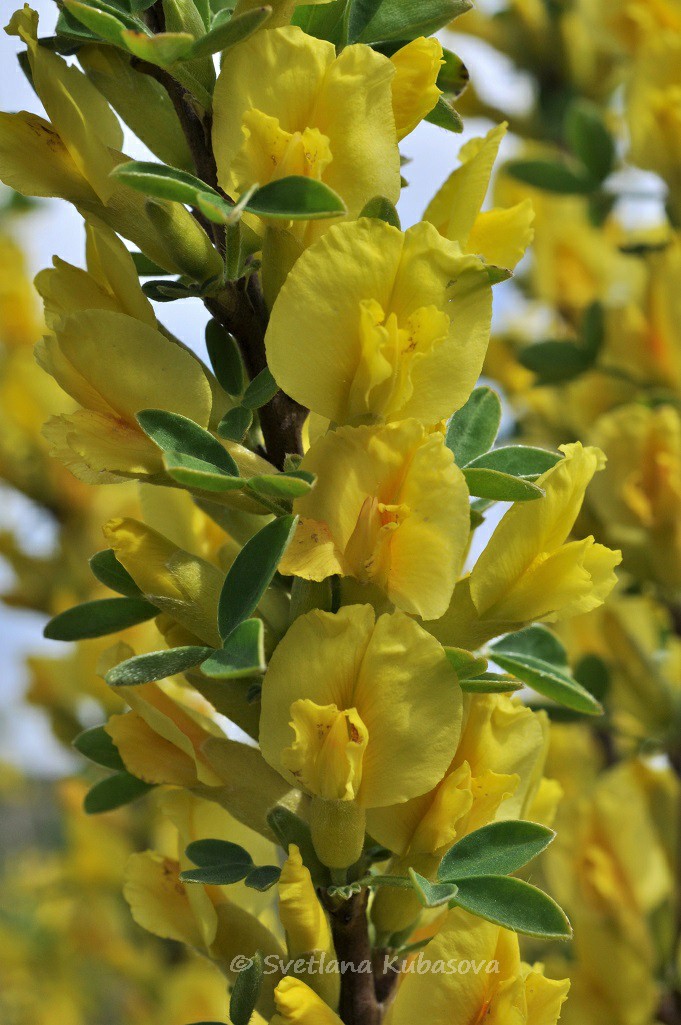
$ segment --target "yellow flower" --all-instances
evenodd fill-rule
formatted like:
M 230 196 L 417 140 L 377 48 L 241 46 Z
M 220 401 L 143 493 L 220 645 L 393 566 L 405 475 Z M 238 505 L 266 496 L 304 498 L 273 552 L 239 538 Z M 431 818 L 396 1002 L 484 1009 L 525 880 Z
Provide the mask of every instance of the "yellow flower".
M 43 300 L 46 321 L 51 330 L 56 330 L 60 321 L 71 314 L 86 310 L 106 310 L 123 313 L 153 328 L 158 324 L 150 303 L 141 289 L 137 272 L 129 252 L 114 232 L 104 224 L 93 219 L 86 223 L 86 244 L 87 271 L 69 264 L 55 256 L 52 269 L 45 269 L 36 276 L 35 285 Z
M 446 418 L 465 402 L 480 372 L 489 335 L 492 292 L 484 265 L 475 257 L 461 255 L 459 246 L 442 238 L 432 226 L 422 222 L 404 233 L 378 220 L 364 219 L 335 227 L 301 256 L 287 279 L 274 306 L 266 338 L 268 362 L 280 388 L 319 415 L 340 424 L 370 419 L 393 420 L 414 417 L 429 425 Z
M 394 68 L 389 59 L 364 45 L 347 46 L 338 57 L 332 44 L 306 35 L 300 28 L 288 26 L 259 32 L 225 54 L 215 91 L 213 140 L 220 185 L 229 195 L 238 195 L 257 182 L 262 185 L 289 175 L 301 175 L 323 181 L 343 198 L 351 217 L 356 217 L 371 198 L 381 194 L 396 203 L 400 188 L 399 154 L 396 143 L 391 91 Z M 300 225 L 301 241 L 306 245 L 327 228 L 328 222 L 312 222 Z
M 457 909 L 448 912 L 441 927 L 422 953 L 423 962 L 431 964 L 431 970 L 424 972 L 405 972 L 394 1000 L 385 1018 L 386 1025 L 412 1025 L 417 1021 L 427 1020 L 432 1025 L 449 1025 L 453 1022 L 477 1025 L 556 1025 L 569 988 L 569 980 L 552 980 L 545 978 L 541 966 L 531 967 L 520 962 L 518 935 Z M 451 963 L 456 969 L 465 962 L 469 967 L 465 972 L 447 971 Z M 471 971 L 471 965 L 479 966 L 476 972 Z
M 165 476 L 161 450 L 141 431 L 135 414 L 147 408 L 159 408 L 188 417 L 206 429 L 212 413 L 213 395 L 209 378 L 202 364 L 190 351 L 170 340 L 153 327 L 123 313 L 102 309 L 87 309 L 65 317 L 55 324 L 55 334 L 46 336 L 37 346 L 36 354 L 39 363 L 82 408 L 47 421 L 45 432 L 54 452 L 78 478 L 89 483 L 114 483 L 137 478 L 151 478 L 161 482 Z
M 660 406 L 654 409 L 641 405 L 627 405 L 603 416 L 597 422 L 592 433 L 593 441 L 603 448 L 608 460 L 606 471 L 589 492 L 589 503 L 599 519 L 604 539 L 622 547 L 626 567 L 638 575 L 653 580 L 664 587 L 675 589 L 681 585 L 681 418 L 673 406 Z
M 364 834 L 364 810 L 407 800 L 428 790 L 444 775 L 460 733 L 462 699 L 456 678 L 439 643 L 401 612 L 376 617 L 370 605 L 344 606 L 337 614 L 313 611 L 297 619 L 273 655 L 263 683 L 260 742 L 264 758 L 287 779 L 313 796 L 313 806 L 320 816 L 333 810 L 336 823 L 360 849 Z M 304 674 L 301 670 L 301 652 L 305 652 Z
M 123 138 L 121 126 L 105 99 L 81 71 L 47 48 L 37 44 L 38 15 L 27 6 L 12 18 L 8 29 L 26 42 L 34 85 L 50 120 L 25 111 L 14 114 L 0 112 L 0 180 L 24 195 L 68 199 L 84 217 L 94 215 L 133 242 L 155 262 L 171 272 L 189 274 L 198 281 L 221 275 L 223 270 L 222 260 L 202 228 L 181 204 L 152 201 L 109 176 L 114 167 L 128 159 L 120 150 Z
M 104 533 L 117 558 L 133 578 L 142 592 L 152 597 L 155 604 L 179 623 L 193 637 L 182 642 L 205 644 L 221 647 L 217 626 L 217 611 L 224 575 L 215 565 L 185 551 L 156 531 L 137 520 L 127 518 L 112 520 L 104 526 Z
M 279 982 L 274 993 L 276 1012 L 269 1025 L 342 1025 L 341 1018 L 301 979 L 290 975 Z
M 427 878 L 433 878 L 441 858 L 454 843 L 465 835 L 499 818 L 528 817 L 528 809 L 538 790 L 548 744 L 548 724 L 545 718 L 502 694 L 464 696 L 464 724 L 458 747 L 444 777 L 427 793 L 403 803 L 368 811 L 367 827 L 372 837 L 396 854 L 388 874 L 404 875 L 411 866 Z M 382 886 L 376 893 L 372 906 L 372 920 L 381 934 L 400 932 L 416 920 L 421 909 L 414 893 Z
M 392 84 L 392 94 L 398 141 L 400 141 L 413 131 L 420 122 L 436 105 L 442 91 L 435 85 L 443 62 L 442 46 L 436 38 L 419 37 L 402 47 L 392 55 L 391 60 L 397 71 Z
M 479 255 L 489 264 L 513 269 L 522 257 L 533 236 L 532 223 L 535 218 L 531 199 L 526 199 L 509 208 L 498 208 L 483 212 L 481 210 L 500 145 L 508 125 L 504 122 L 489 131 L 485 137 L 470 140 L 460 151 L 461 166 L 453 172 L 430 203 L 423 218 L 434 225 L 443 237 L 459 243 L 463 252 Z
M 278 884 L 279 906 L 279 917 L 286 935 L 287 949 L 290 959 L 296 959 L 313 954 L 320 958 L 324 954 L 327 969 L 335 955 L 330 926 L 323 908 L 317 896 L 309 871 L 303 863 L 298 847 L 292 843 L 289 847 L 288 856 L 283 866 Z M 328 1004 L 335 1007 L 338 1001 L 340 977 L 337 971 L 319 970 L 319 963 L 313 960 L 306 976 L 308 985 Z
M 319 477 L 313 491 L 294 503 L 294 511 L 301 517 L 298 530 L 280 566 L 281 572 L 319 581 L 333 574 L 351 575 L 364 584 L 378 585 L 398 608 L 430 620 L 444 614 L 463 563 L 469 536 L 469 497 L 465 482 L 440 432 L 429 434 L 415 419 L 378 427 L 341 428 L 316 442 L 305 457 L 301 466 Z
M 429 627 L 443 642 L 472 648 L 501 633 L 516 629 L 529 622 L 553 622 L 586 612 L 601 605 L 616 583 L 614 569 L 621 560 L 621 554 L 594 542 L 593 537 L 571 541 L 567 540 L 581 508 L 585 491 L 596 471 L 604 467 L 604 457 L 599 449 L 576 443 L 560 447 L 564 457 L 537 480 L 545 495 L 536 501 L 515 505 L 504 515 L 468 577 L 457 585 L 450 608 L 443 618 Z
M 631 143 L 629 159 L 640 167 L 654 171 L 664 179 L 671 191 L 671 200 L 677 210 L 681 200 L 681 39 L 678 30 L 654 33 L 648 38 L 635 63 L 629 91 L 627 112 Z

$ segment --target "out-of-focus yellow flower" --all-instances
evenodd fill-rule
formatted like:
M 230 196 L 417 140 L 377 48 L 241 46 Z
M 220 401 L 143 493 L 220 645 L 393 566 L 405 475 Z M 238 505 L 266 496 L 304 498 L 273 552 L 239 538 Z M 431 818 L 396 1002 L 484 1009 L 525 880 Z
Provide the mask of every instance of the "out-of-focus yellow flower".
M 651 34 L 635 63 L 628 95 L 627 113 L 630 136 L 630 160 L 637 166 L 657 172 L 669 186 L 671 206 L 675 209 L 677 219 L 681 202 L 681 36 L 678 30 Z
M 263 683 L 260 742 L 264 758 L 285 777 L 313 796 L 313 813 L 335 815 L 333 826 L 339 831 L 345 830 L 347 842 L 363 844 L 365 810 L 407 800 L 429 790 L 445 772 L 460 733 L 462 699 L 456 678 L 440 645 L 404 613 L 384 614 L 376 620 L 373 609 L 365 604 L 342 607 L 336 615 L 315 611 L 298 618 L 274 653 Z M 303 677 L 300 672 L 300 651 L 306 651 L 306 671 Z M 345 864 L 356 860 L 357 852 Z
M 453 172 L 430 203 L 423 218 L 434 225 L 443 237 L 459 243 L 463 252 L 481 256 L 487 263 L 510 269 L 514 268 L 524 254 L 533 237 L 532 224 L 534 217 L 532 200 L 525 199 L 511 207 L 480 212 L 487 192 L 492 171 L 507 125 L 502 123 L 489 131 L 485 137 L 470 140 L 460 151 L 461 166 Z
M 334 227 L 299 259 L 279 294 L 273 310 L 266 339 L 269 366 L 282 389 L 314 412 L 339 424 L 376 419 L 388 421 L 413 417 L 431 425 L 447 417 L 466 401 L 479 375 L 488 339 L 491 311 L 491 288 L 485 267 L 476 257 L 461 254 L 459 246 L 442 238 L 432 226 L 422 222 L 404 233 L 375 219 L 365 219 Z
M 593 429 L 592 440 L 604 450 L 608 461 L 605 473 L 595 481 L 589 492 L 589 505 L 598 518 L 603 539 L 622 548 L 626 567 L 636 574 L 673 590 L 681 586 L 681 420 L 676 408 L 663 405 L 654 409 L 641 405 L 628 405 L 600 418 Z
M 553 980 L 546 978 L 540 965 L 530 966 L 521 962 L 517 935 L 456 908 L 447 913 L 442 925 L 422 952 L 423 962 L 442 966 L 439 972 L 405 972 L 386 1018 L 386 1025 L 410 1025 L 425 1018 L 433 1025 L 450 1025 L 451 1021 L 491 1025 L 556 1025 L 569 988 L 569 980 Z M 450 963 L 457 966 L 464 961 L 482 967 L 475 974 L 446 971 Z
M 391 87 L 396 70 L 388 58 L 361 44 L 345 48 L 338 57 L 332 43 L 306 35 L 300 28 L 290 26 L 260 31 L 225 54 L 215 91 L 213 141 L 220 184 L 229 195 L 238 195 L 257 182 L 262 185 L 289 175 L 301 175 L 323 181 L 343 198 L 351 217 L 356 217 L 371 198 L 381 194 L 396 203 L 400 187 L 399 155 L 396 143 Z M 305 246 L 328 227 L 328 221 L 304 222 L 294 231 Z
M 377 585 L 398 608 L 430 620 L 444 614 L 463 563 L 469 535 L 469 499 L 466 484 L 440 432 L 428 433 L 418 421 L 411 420 L 378 427 L 339 428 L 313 444 L 301 466 L 319 477 L 312 492 L 294 503 L 294 510 L 301 518 L 296 534 L 280 566 L 280 571 L 319 581 L 334 574 L 350 575 L 363 583 Z
M 396 71 L 392 84 L 392 95 L 398 141 L 409 135 L 437 103 L 442 91 L 435 85 L 443 62 L 443 51 L 440 42 L 434 38 L 418 37 L 398 50 L 390 57 Z
M 27 347 L 34 344 L 41 331 L 41 323 L 34 290 L 31 286 L 23 253 L 13 239 L 3 233 L 0 237 L 0 343 L 10 349 Z
M 538 479 L 538 485 L 544 489 L 545 495 L 536 501 L 515 505 L 504 515 L 469 576 L 458 584 L 450 608 L 443 618 L 428 628 L 445 643 L 471 646 L 530 622 L 555 622 L 598 607 L 616 584 L 614 569 L 622 559 L 620 554 L 594 542 L 593 537 L 571 541 L 567 540 L 581 508 L 586 489 L 596 471 L 603 468 L 604 458 L 599 449 L 575 443 L 561 447 L 564 457 Z

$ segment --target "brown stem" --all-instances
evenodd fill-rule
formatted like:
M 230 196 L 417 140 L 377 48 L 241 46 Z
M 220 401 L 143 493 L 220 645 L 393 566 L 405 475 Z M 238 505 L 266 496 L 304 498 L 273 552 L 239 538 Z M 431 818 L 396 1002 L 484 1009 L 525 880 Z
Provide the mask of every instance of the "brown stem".
M 336 956 L 340 962 L 346 962 L 346 970 L 341 972 L 341 987 L 339 1013 L 344 1025 L 381 1025 L 382 1009 L 374 987 L 371 946 L 369 941 L 367 913 L 368 889 L 337 906 L 329 908 Z

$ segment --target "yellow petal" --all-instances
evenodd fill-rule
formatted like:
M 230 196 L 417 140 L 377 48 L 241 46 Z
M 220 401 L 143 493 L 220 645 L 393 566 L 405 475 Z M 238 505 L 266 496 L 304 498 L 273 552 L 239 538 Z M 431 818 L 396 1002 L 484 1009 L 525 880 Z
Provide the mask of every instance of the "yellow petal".
M 275 990 L 275 999 L 276 1013 L 269 1025 L 342 1025 L 341 1020 L 321 998 L 308 986 L 300 979 L 290 976 L 280 980 Z
M 527 199 L 505 210 L 498 208 L 479 214 L 469 235 L 466 245 L 466 251 L 480 256 L 488 264 L 513 270 L 523 257 L 534 236 L 532 226 L 534 219 L 534 210 L 531 200 Z
M 582 504 L 586 487 L 596 471 L 604 466 L 601 450 L 576 444 L 561 447 L 565 457 L 539 478 L 538 485 L 545 490 L 545 495 L 534 502 L 515 505 L 505 514 L 475 566 L 470 578 L 470 592 L 478 614 L 485 618 L 520 622 L 532 619 L 555 619 L 564 613 L 569 616 L 581 607 L 596 607 L 615 584 L 613 568 L 620 560 L 619 554 L 593 545 L 592 539 L 561 548 L 573 526 Z
M 541 970 L 534 969 L 528 972 L 525 978 L 525 995 L 527 1007 L 527 1025 L 556 1025 L 560 1017 L 561 1008 L 567 997 L 570 986 L 570 979 L 559 980 L 547 979 Z
M 123 891 L 135 921 L 146 930 L 165 939 L 171 939 L 199 949 L 203 947 L 202 931 L 194 916 L 185 887 L 179 879 L 180 866 L 178 862 L 151 851 L 131 855 L 126 868 L 126 880 Z
M 434 225 L 443 237 L 460 243 L 462 249 L 466 250 L 469 237 L 482 206 L 489 184 L 491 174 L 501 141 L 506 133 L 507 126 L 505 122 L 491 129 L 484 138 L 476 138 L 469 141 L 460 152 L 461 166 L 454 171 L 430 203 L 424 215 L 424 219 Z
M 398 140 L 405 138 L 433 108 L 438 101 L 441 91 L 435 84 L 443 62 L 443 53 L 441 44 L 434 38 L 418 37 L 392 54 L 391 60 L 397 71 L 392 84 L 392 94 Z

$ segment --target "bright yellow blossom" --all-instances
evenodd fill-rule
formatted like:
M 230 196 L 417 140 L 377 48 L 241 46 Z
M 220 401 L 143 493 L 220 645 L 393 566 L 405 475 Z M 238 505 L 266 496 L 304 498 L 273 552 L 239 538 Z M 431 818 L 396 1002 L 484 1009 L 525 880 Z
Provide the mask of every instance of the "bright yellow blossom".
M 436 83 L 443 61 L 442 46 L 436 38 L 418 37 L 392 54 L 391 60 L 396 69 L 396 73 L 392 83 L 392 95 L 398 140 L 401 140 L 413 131 L 420 122 L 433 108 L 438 102 L 441 92 Z
M 614 570 L 621 560 L 621 554 L 594 542 L 593 537 L 567 541 L 581 508 L 587 486 L 596 472 L 604 467 L 604 457 L 599 449 L 575 443 L 561 446 L 564 458 L 538 478 L 537 484 L 546 492 L 543 497 L 532 502 L 516 504 L 504 515 L 469 576 L 458 584 L 449 611 L 430 628 L 444 643 L 478 645 L 495 636 L 516 629 L 529 622 L 554 622 L 597 608 L 609 594 L 616 582 Z
M 412 1025 L 426 1016 L 431 1025 L 448 1025 L 452 1022 L 493 1025 L 556 1025 L 569 988 L 569 980 L 547 980 L 540 966 L 530 966 L 521 962 L 517 935 L 456 908 L 448 913 L 436 934 L 423 951 L 423 959 L 433 965 L 443 965 L 438 972 L 406 973 L 399 986 L 395 999 L 386 1016 L 386 1025 Z M 450 962 L 457 967 L 463 963 L 480 966 L 477 972 L 469 970 L 464 973 L 447 971 Z
M 399 161 L 392 108 L 391 83 L 396 70 L 389 59 L 362 44 L 345 48 L 338 57 L 332 43 L 306 35 L 300 28 L 289 26 L 261 31 L 226 53 L 215 90 L 213 140 L 220 184 L 228 194 L 236 196 L 255 183 L 262 185 L 289 175 L 301 175 L 323 181 L 344 199 L 350 216 L 357 217 L 366 203 L 377 194 L 396 202 L 400 185 Z M 306 245 L 326 228 L 329 222 L 303 222 L 299 241 Z
M 442 648 L 420 627 L 401 612 L 376 617 L 368 604 L 342 607 L 337 614 L 313 611 L 297 619 L 274 653 L 263 683 L 260 742 L 264 758 L 286 778 L 314 797 L 313 808 L 320 815 L 333 813 L 333 826 L 361 849 L 364 832 L 364 809 L 381 807 L 412 798 L 428 790 L 443 776 L 460 732 L 462 702 L 460 689 Z M 300 672 L 300 651 L 305 651 L 305 675 Z M 357 859 L 356 849 L 345 865 Z
M 430 203 L 423 218 L 434 225 L 443 237 L 459 243 L 463 252 L 476 254 L 484 258 L 487 263 L 510 269 L 516 266 L 533 238 L 532 224 L 534 217 L 532 200 L 525 199 L 511 207 L 481 211 L 500 144 L 506 132 L 507 124 L 502 123 L 489 131 L 485 137 L 470 140 L 460 151 L 461 166 L 454 171 Z
M 303 460 L 302 468 L 315 474 L 319 480 L 311 493 L 294 503 L 294 511 L 301 517 L 298 530 L 281 564 L 280 571 L 319 581 L 334 574 L 350 575 L 361 582 L 378 586 L 398 608 L 430 620 L 445 613 L 464 558 L 469 536 L 469 500 L 466 484 L 440 432 L 427 433 L 418 421 L 410 420 L 378 427 L 341 428 L 316 442 Z
M 479 374 L 488 340 L 491 311 L 491 288 L 486 271 L 477 257 L 461 255 L 459 246 L 442 238 L 431 225 L 421 223 L 403 233 L 379 220 L 365 219 L 334 227 L 299 259 L 276 300 L 266 338 L 268 361 L 277 382 L 286 393 L 319 415 L 341 424 L 374 419 L 389 421 L 413 417 L 431 425 L 445 418 L 465 402 Z
M 678 30 L 651 34 L 635 65 L 628 96 L 628 121 L 631 138 L 630 158 L 637 166 L 654 171 L 662 177 L 669 187 L 671 204 L 678 214 L 681 197 L 681 39 Z

